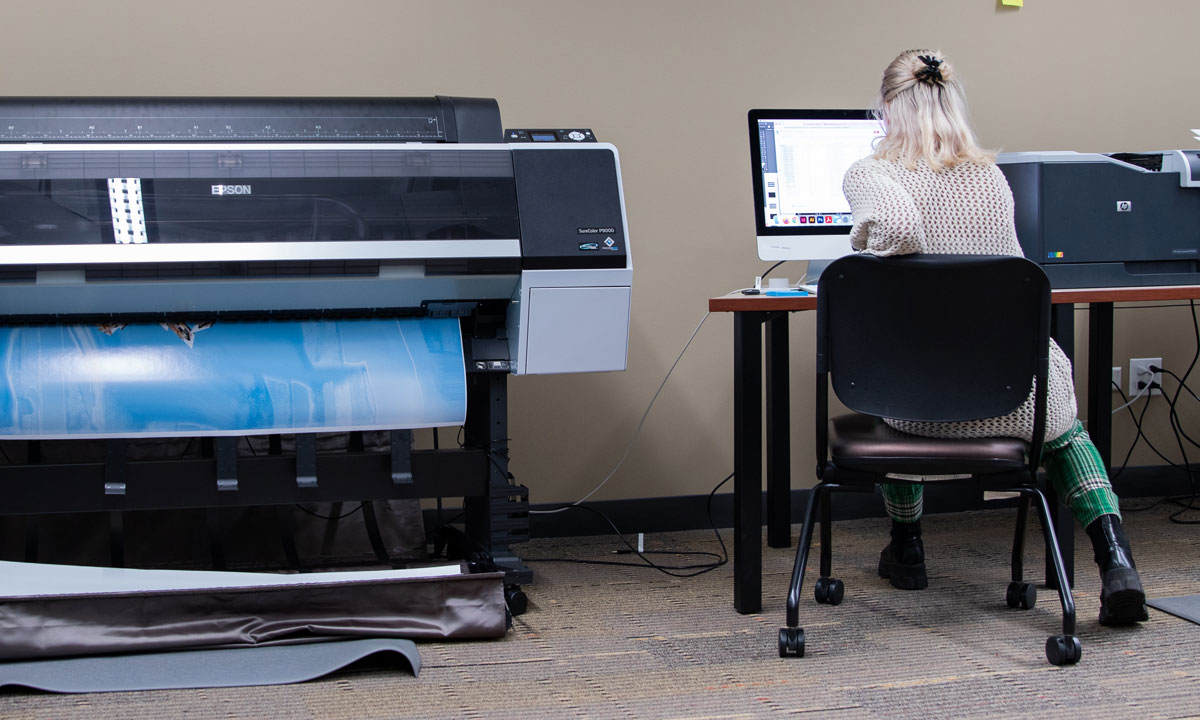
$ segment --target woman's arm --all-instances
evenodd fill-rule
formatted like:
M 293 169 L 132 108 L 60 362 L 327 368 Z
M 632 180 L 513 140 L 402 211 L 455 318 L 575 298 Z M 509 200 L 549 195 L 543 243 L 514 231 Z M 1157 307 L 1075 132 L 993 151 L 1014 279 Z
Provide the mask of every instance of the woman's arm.
M 861 161 L 851 166 L 844 177 L 843 191 L 851 207 L 854 223 L 850 236 L 852 247 L 857 250 L 880 256 L 912 254 L 926 252 L 926 237 L 921 215 L 911 195 L 898 183 L 868 162 Z

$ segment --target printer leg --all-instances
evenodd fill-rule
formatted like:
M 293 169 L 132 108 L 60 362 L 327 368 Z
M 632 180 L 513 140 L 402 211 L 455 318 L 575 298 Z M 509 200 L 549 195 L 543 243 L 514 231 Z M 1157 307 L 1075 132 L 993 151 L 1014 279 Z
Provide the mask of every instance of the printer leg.
M 456 527 L 442 526 L 435 531 L 435 545 L 443 550 L 447 560 L 465 560 L 470 572 L 504 572 L 506 576 L 504 586 L 504 594 L 506 605 L 511 615 L 518 616 L 526 612 L 528 605 L 527 595 L 520 589 L 519 582 L 528 582 L 528 580 L 516 580 L 516 574 L 511 567 L 501 565 L 493 561 L 491 554 L 482 548 L 479 542 Z
M 504 569 L 509 576 L 506 581 L 524 584 L 532 581 L 532 572 L 509 550 L 509 544 L 528 540 L 528 490 L 511 483 L 508 471 L 507 374 L 486 372 L 468 374 L 468 406 L 464 434 L 466 447 L 483 448 L 488 453 L 488 492 L 486 497 L 464 498 L 467 533 L 491 553 L 493 562 Z

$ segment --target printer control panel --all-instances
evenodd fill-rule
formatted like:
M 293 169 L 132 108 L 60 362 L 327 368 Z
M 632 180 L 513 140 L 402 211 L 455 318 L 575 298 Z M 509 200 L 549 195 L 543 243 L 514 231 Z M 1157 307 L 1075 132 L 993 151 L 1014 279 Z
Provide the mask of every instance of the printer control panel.
M 596 142 L 596 138 L 590 129 L 582 128 L 572 129 L 505 129 L 504 136 L 508 142 L 563 142 L 567 143 Z

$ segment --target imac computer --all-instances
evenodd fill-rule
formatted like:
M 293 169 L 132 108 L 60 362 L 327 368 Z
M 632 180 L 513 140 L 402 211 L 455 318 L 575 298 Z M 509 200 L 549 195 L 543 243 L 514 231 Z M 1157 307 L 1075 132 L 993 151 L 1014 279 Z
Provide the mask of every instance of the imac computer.
M 872 154 L 876 142 L 884 133 L 881 123 L 866 110 L 781 110 L 755 109 L 748 113 L 758 254 L 763 261 L 800 260 L 825 261 L 809 265 L 809 282 L 813 281 L 816 268 L 852 251 L 848 238 L 853 223 L 850 208 L 841 190 L 844 173 L 854 161 Z

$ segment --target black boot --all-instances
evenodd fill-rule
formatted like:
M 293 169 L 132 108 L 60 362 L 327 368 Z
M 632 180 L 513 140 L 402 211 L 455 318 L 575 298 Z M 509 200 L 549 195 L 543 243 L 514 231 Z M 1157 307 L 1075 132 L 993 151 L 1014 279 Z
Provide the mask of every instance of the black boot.
M 1102 582 L 1099 622 L 1103 625 L 1124 625 L 1148 620 L 1148 613 L 1145 603 L 1145 593 L 1133 560 L 1129 542 L 1118 516 L 1106 513 L 1086 527 L 1086 531 L 1092 542 L 1096 561 L 1100 570 Z
M 880 577 L 888 578 L 891 585 L 899 589 L 908 590 L 923 590 L 929 585 L 924 560 L 924 551 L 919 520 L 912 523 L 902 523 L 892 520 L 891 541 L 881 552 L 878 571 Z

